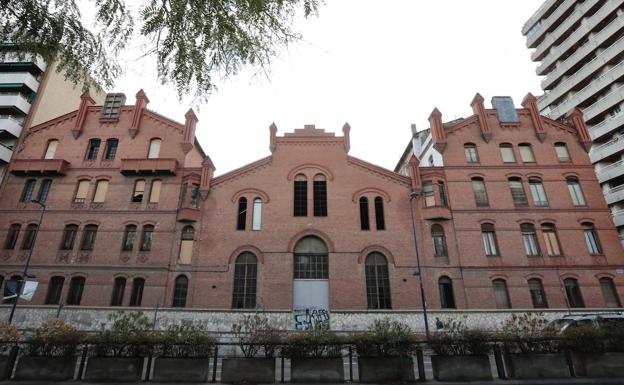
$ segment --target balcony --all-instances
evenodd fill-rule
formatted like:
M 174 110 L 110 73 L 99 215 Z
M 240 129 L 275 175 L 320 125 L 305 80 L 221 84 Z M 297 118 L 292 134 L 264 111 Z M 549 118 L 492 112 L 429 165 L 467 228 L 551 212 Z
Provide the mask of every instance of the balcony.
M 8 72 L 6 73 L 0 73 L 0 89 L 5 89 L 9 88 L 14 89 L 18 89 L 22 92 L 36 92 L 39 87 L 39 82 L 31 73 L 27 72 Z
M 589 128 L 589 133 L 593 141 L 604 136 L 618 129 L 624 125 L 624 112 L 621 112 L 617 115 L 612 117 L 608 117 L 600 123 Z
M 583 115 L 585 120 L 588 121 L 593 118 L 602 113 L 609 108 L 623 101 L 624 101 L 624 85 L 622 85 L 610 91 L 610 92 L 598 100 L 588 107 L 583 110 Z M 621 65 L 624 68 L 624 61 Z
M 603 167 L 597 170 L 596 173 L 599 183 L 603 183 L 619 176 L 624 175 L 624 159 L 616 162 L 605 167 Z
M 174 175 L 177 167 L 177 159 L 171 159 L 159 158 L 157 159 L 122 159 L 121 162 L 120 172 L 124 175 L 128 176 L 135 175 Z
M 608 15 L 615 11 L 624 1 L 624 0 L 608 0 L 598 11 L 584 22 L 574 31 L 557 47 L 552 47 L 550 51 L 546 56 L 541 58 L 542 63 L 538 67 L 536 71 L 538 75 L 544 75 L 545 70 L 558 60 L 559 60 L 562 54 L 574 46 L 580 39 L 588 34 Z M 536 55 L 537 51 L 532 56 L 532 60 L 536 61 L 540 55 Z M 622 21 L 618 18 L 612 24 L 616 25 Z
M 19 137 L 22 128 L 21 123 L 10 115 L 0 115 L 0 139 L 8 138 L 15 139 Z
M 624 210 L 619 210 L 612 213 L 612 218 L 615 226 L 617 227 L 624 226 Z
M 530 18 L 524 24 L 522 28 L 522 33 L 525 34 L 529 32 L 531 27 L 540 20 L 542 19 L 544 14 L 552 7 L 556 5 L 557 0 L 546 0 Z
M 430 207 L 424 207 L 421 212 L 424 219 L 429 220 L 448 220 L 452 219 L 451 211 L 449 207 L 439 206 L 434 206 Z
M 621 62 L 599 77 L 593 80 L 586 86 L 572 95 L 562 103 L 550 110 L 549 117 L 553 119 L 558 119 L 565 115 L 575 107 L 579 105 L 613 83 L 624 75 L 624 62 Z M 553 102 L 559 90 L 555 92 L 552 91 L 540 99 L 538 103 L 541 107 Z M 588 110 L 593 106 L 603 100 L 606 96 L 583 110 L 585 120 L 589 120 L 593 117 L 588 116 Z M 604 107 L 603 111 L 607 108 L 613 104 Z M 552 99 L 551 94 L 554 94 Z
M 530 36 L 527 35 L 527 42 L 526 44 L 527 48 L 535 48 L 535 44 L 538 39 L 544 34 L 548 27 L 554 24 L 563 14 L 566 11 L 575 4 L 577 0 L 565 0 L 562 4 L 558 6 L 556 10 L 549 15 L 546 19 L 541 21 L 541 28 L 539 28 Z M 558 31 L 554 31 L 555 33 Z
M 624 184 L 617 186 L 609 190 L 605 193 L 605 197 L 606 203 L 610 205 L 619 202 L 624 201 Z
M 589 155 L 593 164 L 607 157 L 622 151 L 624 150 L 624 135 L 620 135 L 615 137 L 611 140 L 603 144 L 598 146 L 591 149 Z
M 10 172 L 15 175 L 20 176 L 56 175 L 65 175 L 70 163 L 62 159 L 14 159 L 10 166 Z
M 15 92 L 13 93 L 0 93 L 0 110 L 6 110 L 10 112 L 17 112 L 25 115 L 29 112 L 31 107 L 31 103 L 20 93 Z
M 8 164 L 10 161 L 13 151 L 12 149 L 1 143 L 0 144 L 0 164 Z
M 18 59 L 17 55 L 8 53 L 0 64 L 1 66 L 24 67 L 33 66 L 37 68 L 38 71 L 43 72 L 46 70 L 47 66 L 46 62 L 39 56 L 33 58 L 26 55 L 22 60 Z
M 180 208 L 178 211 L 177 217 L 177 221 L 184 222 L 195 222 L 200 220 L 201 218 L 201 211 L 198 209 L 190 208 L 186 207 L 184 208 Z

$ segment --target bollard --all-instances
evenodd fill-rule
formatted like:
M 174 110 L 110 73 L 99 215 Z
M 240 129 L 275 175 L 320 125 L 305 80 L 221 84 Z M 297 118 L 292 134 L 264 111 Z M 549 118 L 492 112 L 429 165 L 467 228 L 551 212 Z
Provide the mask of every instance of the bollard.
M 418 368 L 419 381 L 426 381 L 426 376 L 424 362 L 424 357 L 422 349 L 420 347 L 416 349 L 417 366 Z

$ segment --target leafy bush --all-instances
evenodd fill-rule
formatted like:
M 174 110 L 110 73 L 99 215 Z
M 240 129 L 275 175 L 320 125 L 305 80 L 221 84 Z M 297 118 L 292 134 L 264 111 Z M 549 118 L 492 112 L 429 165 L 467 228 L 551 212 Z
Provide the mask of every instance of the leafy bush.
M 324 358 L 322 357 L 336 358 L 342 356 L 342 348 L 343 338 L 324 328 L 319 327 L 291 335 L 285 340 L 284 356 L 291 358 Z
M 71 356 L 75 354 L 78 346 L 83 340 L 84 335 L 74 327 L 58 319 L 52 319 L 45 322 L 37 328 L 32 336 L 28 338 L 24 348 L 26 355 L 33 356 L 60 357 Z
M 429 341 L 429 345 L 435 354 L 445 356 L 473 355 L 488 354 L 491 349 L 490 343 L 491 335 L 485 331 L 477 329 L 469 329 L 460 321 L 451 321 L 446 327 L 444 331 L 431 335 Z
M 18 343 L 20 338 L 20 334 L 16 326 L 5 321 L 0 321 L 0 354 L 5 355 L 9 353 L 10 349 Z
M 357 334 L 350 336 L 350 341 L 356 348 L 359 356 L 370 357 L 405 356 L 410 355 L 414 348 L 414 344 L 418 342 L 418 338 L 414 335 L 409 327 L 402 323 L 385 318 L 381 320 L 376 320 L 366 333 Z
M 278 350 L 278 347 L 282 340 L 281 332 L 270 324 L 267 318 L 258 314 L 244 316 L 241 318 L 240 323 L 232 325 L 232 331 L 238 340 L 239 346 L 244 356 L 247 358 L 259 356 L 262 352 L 265 357 L 270 358 L 275 356 Z
M 105 329 L 103 324 L 102 329 L 94 335 L 89 338 L 89 342 L 93 345 L 95 356 L 122 357 L 136 357 L 145 356 L 151 353 L 154 345 L 160 342 L 163 339 L 153 331 L 153 325 L 147 316 L 137 311 L 129 312 L 118 311 L 114 313 L 109 314 L 108 318 L 111 323 L 110 329 Z
M 578 326 L 566 329 L 564 336 L 563 344 L 566 348 L 576 352 L 589 353 L 618 352 L 624 352 L 624 330 L 620 327 L 609 325 L 602 325 L 599 329 L 591 326 Z
M 183 358 L 203 358 L 210 357 L 214 349 L 216 339 L 210 336 L 203 325 L 199 325 L 189 321 L 182 321 L 182 324 L 171 324 L 162 335 L 162 339 L 156 347 L 156 352 L 160 357 Z
M 513 314 L 511 318 L 506 321 L 499 336 L 502 342 L 505 353 L 556 353 L 561 351 L 561 341 L 552 330 L 546 329 L 549 322 L 542 314 L 525 313 L 521 315 Z

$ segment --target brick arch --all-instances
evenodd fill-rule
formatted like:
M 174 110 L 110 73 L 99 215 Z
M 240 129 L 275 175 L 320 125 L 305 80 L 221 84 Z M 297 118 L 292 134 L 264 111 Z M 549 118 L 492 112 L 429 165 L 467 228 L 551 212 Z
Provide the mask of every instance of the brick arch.
M 538 172 L 529 172 L 531 173 L 527 173 L 526 176 L 528 178 L 539 178 L 541 181 L 543 178 L 543 174 Z
M 324 242 L 327 247 L 329 253 L 335 252 L 335 248 L 333 243 L 327 234 L 315 229 L 304 229 L 298 233 L 293 236 L 289 242 L 288 247 L 288 252 L 293 253 L 296 243 L 301 239 L 307 236 L 315 236 L 319 238 Z
M 486 175 L 482 173 L 475 172 L 467 174 L 469 178 L 472 178 L 477 177 L 485 179 Z
M 381 253 L 387 259 L 389 263 L 395 265 L 395 261 L 394 257 L 390 251 L 386 248 L 382 246 L 378 245 L 370 245 L 363 249 L 358 257 L 358 264 L 363 264 L 366 258 L 370 253 L 375 252 Z
M 490 283 L 491 282 L 497 279 L 501 279 L 506 281 L 507 283 L 510 279 L 508 275 L 501 273 L 496 273 L 489 276 Z
M 84 222 L 83 223 L 83 227 L 87 226 L 88 225 L 97 225 L 99 227 L 101 226 L 101 222 L 96 220 L 90 219 Z
M 384 200 L 384 202 L 390 202 L 391 200 L 390 195 L 386 192 L 385 191 L 378 188 L 372 187 L 367 187 L 356 191 L 352 196 L 352 202 L 354 203 L 358 202 L 359 198 L 363 195 L 368 193 L 380 195 Z
M 127 220 L 129 221 L 124 221 L 122 224 L 124 227 L 128 225 L 134 225 L 139 226 L 140 224 L 140 222 L 133 220 Z
M 148 225 L 152 225 L 155 229 L 157 227 L 158 223 L 157 221 L 147 220 L 142 222 L 141 223 L 142 226 Z
M 542 218 L 544 219 L 539 219 L 538 222 L 541 226 L 542 225 L 546 223 L 552 223 L 556 225 L 557 224 L 557 220 L 553 218 Z
M 516 219 L 516 223 L 521 224 L 526 223 L 530 223 L 535 225 L 536 223 L 537 222 L 533 219 L 527 218 L 522 218 L 517 220 Z
M 577 283 L 580 279 L 580 276 L 576 273 L 571 272 L 567 272 L 565 273 L 561 273 L 559 277 L 560 281 L 561 279 L 562 284 L 564 280 L 568 278 L 573 278 L 577 280 Z
M 510 178 L 514 177 L 521 178 L 524 182 L 524 179 L 526 179 L 524 175 L 520 173 L 516 172 L 510 172 L 512 173 L 507 173 L 505 174 L 505 178 Z
M 248 194 L 250 194 L 258 196 L 261 198 L 263 203 L 268 203 L 270 200 L 268 193 L 260 189 L 254 188 L 246 188 L 236 192 L 232 197 L 231 199 L 232 203 L 236 203 L 241 196 Z
M 583 218 L 577 219 L 577 221 L 579 224 L 586 223 L 592 223 L 595 227 L 596 221 L 594 218 L 584 217 Z
M 608 272 L 599 272 L 594 275 L 598 280 L 602 278 L 609 278 L 613 280 L 617 279 L 615 278 L 617 277 L 613 274 Z M 615 285 L 615 282 L 614 283 Z
M 112 176 L 108 175 L 98 175 L 94 178 L 96 181 L 105 180 L 110 181 L 112 180 Z
M 580 180 L 580 175 L 578 173 L 569 171 L 571 172 L 565 172 L 561 174 L 564 178 L 574 177 Z
M 527 281 L 531 279 L 539 279 L 542 281 L 544 280 L 544 276 L 541 274 L 535 272 L 531 272 L 531 273 L 524 275 L 524 276 Z
M 65 226 L 70 225 L 75 225 L 80 226 L 81 222 L 79 220 L 71 219 L 63 222 L 64 227 Z
M 306 169 L 312 169 L 322 172 L 331 182 L 334 178 L 334 174 L 326 167 L 318 164 L 310 163 L 306 163 L 308 164 L 304 164 L 294 167 L 296 168 L 291 169 L 287 175 L 287 180 L 292 181 L 297 174 L 302 173 Z
M 237 257 L 241 254 L 245 252 L 249 252 L 255 255 L 259 262 L 259 263 L 264 264 L 264 256 L 262 251 L 258 248 L 252 245 L 244 245 L 235 249 L 230 255 L 228 259 L 228 265 L 235 263 Z
M 127 281 L 129 278 L 129 277 L 127 273 L 123 272 L 121 272 L 113 274 L 112 279 L 111 277 L 111 282 L 115 283 L 114 282 L 116 278 L 125 278 Z
M 91 181 L 95 179 L 93 176 L 87 175 L 80 175 L 76 177 L 76 181 L 78 182 L 82 180 L 86 180 Z
M 496 220 L 494 219 L 488 218 L 484 218 L 477 221 L 479 222 L 477 223 L 482 224 L 488 224 L 488 223 L 492 224 L 496 224 Z

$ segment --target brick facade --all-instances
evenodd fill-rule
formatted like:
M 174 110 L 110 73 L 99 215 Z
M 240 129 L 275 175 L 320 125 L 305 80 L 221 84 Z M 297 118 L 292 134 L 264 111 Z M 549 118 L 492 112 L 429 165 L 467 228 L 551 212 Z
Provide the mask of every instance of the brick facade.
M 126 279 L 121 305 L 129 305 L 134 278 L 145 279 L 140 306 L 162 306 L 183 305 L 189 308 L 232 309 L 235 274 L 257 278 L 252 307 L 270 310 L 288 310 L 293 308 L 295 250 L 300 240 L 310 235 L 323 241 L 327 249 L 329 308 L 336 311 L 365 310 L 371 307 L 367 300 L 367 256 L 378 252 L 386 259 L 391 309 L 406 310 L 420 308 L 410 208 L 413 208 L 428 307 L 441 308 L 439 278 L 446 277 L 452 281 L 454 305 L 460 309 L 496 309 L 493 281 L 504 278 L 512 308 L 533 308 L 527 279 L 541 278 L 549 308 L 567 307 L 563 278 L 576 278 L 586 307 L 607 307 L 599 279 L 612 278 L 620 299 L 624 294 L 624 275 L 616 273 L 624 263 L 623 252 L 587 154 L 582 119 L 561 123 L 536 115 L 527 98 L 524 109 L 517 109 L 518 123 L 500 123 L 496 109 L 483 109 L 482 98 L 472 102 L 476 115 L 443 125 L 439 111 L 432 113 L 429 146 L 443 163 L 430 165 L 407 151 L 395 173 L 348 155 L 350 128 L 346 123 L 341 137 L 310 125 L 279 137 L 275 125 L 270 126 L 270 156 L 228 173 L 213 178 L 214 167 L 195 139 L 196 116 L 189 110 L 182 125 L 146 109 L 148 98 L 140 91 L 135 105 L 122 105 L 118 119 L 101 120 L 101 109 L 85 95 L 78 110 L 31 128 L 21 142 L 8 176 L 0 191 L 0 241 L 4 242 L 12 224 L 22 225 L 15 247 L 0 250 L 0 272 L 6 279 L 19 273 L 28 251 L 21 249 L 27 225 L 37 223 L 41 209 L 36 203 L 20 202 L 27 179 L 36 179 L 34 199 L 44 179 L 52 179 L 41 229 L 32 255 L 31 270 L 41 285 L 31 303 L 44 304 L 50 297 L 48 283 L 52 276 L 65 277 L 60 302 L 66 301 L 72 276 L 86 278 L 80 306 L 111 306 L 116 277 Z M 526 257 L 520 229 L 521 223 L 534 224 L 541 256 Z M 307 179 L 307 216 L 293 216 L 294 183 Z M 560 256 L 549 256 L 541 228 L 544 223 L 555 225 L 562 251 Z M 510 177 L 520 177 L 529 202 L 526 207 L 515 208 L 507 181 Z M 499 255 L 485 256 L 481 231 L 483 223 L 494 225 Z M 470 179 L 476 176 L 484 179 L 490 207 L 476 207 Z M 548 207 L 536 207 L 528 183 L 529 177 L 541 178 L 548 200 Z M 315 180 L 325 181 L 327 216 L 314 216 Z M 573 206 L 565 178 L 577 177 L 587 203 L 581 207 Z M 602 248 L 597 255 L 589 255 L 582 224 L 592 223 Z M 446 254 L 435 256 L 431 229 L 437 223 L 444 231 Z M 79 228 L 72 250 L 59 250 L 65 227 L 74 223 Z M 99 226 L 93 250 L 80 250 L 87 224 Z M 121 250 L 127 225 L 137 226 L 132 251 Z M 512 143 L 516 163 L 502 163 L 499 144 Z M 150 251 L 140 251 L 144 226 L 155 226 Z M 559 162 L 553 146 L 561 141 L 567 144 L 571 162 Z M 463 144 L 475 143 L 480 162 L 467 164 Z M 93 202 L 96 185 L 101 179 L 109 182 L 104 202 Z M 362 196 L 368 199 L 369 230 L 362 230 L 360 208 Z M 118 139 L 119 145 L 113 161 L 104 160 L 107 139 Z M 536 162 L 522 162 L 518 144 L 530 143 Z M 84 160 L 91 139 L 102 140 L 96 160 Z M 132 202 L 137 179 L 146 181 L 142 202 Z M 75 199 L 80 179 L 90 181 L 85 201 Z M 53 159 L 42 160 L 49 140 L 60 141 Z M 252 254 L 257 263 L 253 267 L 235 266 L 239 256 Z M 433 207 L 425 207 L 424 186 L 433 181 Z M 149 202 L 154 179 L 162 182 L 158 203 Z M 161 139 L 159 155 L 148 159 L 150 140 Z M 384 229 L 378 229 L 375 200 L 383 204 Z M 238 213 L 241 198 L 247 198 L 247 208 L 243 216 Z M 237 289 L 249 297 L 250 279 Z M 254 217 L 256 199 L 261 205 L 261 216 Z M 410 200 L 411 191 L 419 191 L 418 199 Z M 186 277 L 188 289 L 178 279 L 182 276 Z M 183 250 L 192 250 L 187 261 Z M 244 230 L 237 229 L 244 218 Z

